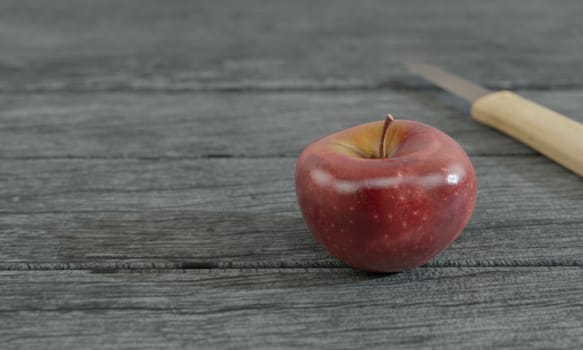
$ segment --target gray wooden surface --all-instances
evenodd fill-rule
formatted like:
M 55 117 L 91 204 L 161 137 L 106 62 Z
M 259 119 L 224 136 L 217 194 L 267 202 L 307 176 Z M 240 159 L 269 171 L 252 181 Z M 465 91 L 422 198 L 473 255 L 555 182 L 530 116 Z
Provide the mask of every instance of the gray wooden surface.
M 1 0 L 0 9 L 0 349 L 227 348 L 444 348 L 581 349 L 583 340 L 583 180 L 514 141 L 469 119 L 468 106 L 407 73 L 400 63 L 405 60 L 431 62 L 493 88 L 509 88 L 582 122 L 583 90 L 583 4 L 579 1 L 437 1 L 177 1 Z M 435 125 L 459 141 L 471 157 L 478 173 L 479 193 L 475 213 L 461 236 L 441 255 L 417 270 L 391 275 L 365 274 L 345 267 L 320 248 L 303 223 L 295 199 L 293 179 L 294 160 L 308 143 L 334 131 L 383 117 L 386 113 Z
M 95 273 L 84 271 L 36 271 L 0 273 L 0 291 L 5 301 L 0 306 L 4 322 L 0 332 L 4 347 L 60 349 L 71 347 L 92 349 L 127 348 L 247 348 L 270 349 L 283 347 L 314 348 L 352 348 L 357 347 L 418 349 L 439 347 L 448 348 L 577 348 L 581 345 L 583 269 L 570 267 L 541 267 L 495 268 L 473 267 L 469 268 L 424 268 L 391 276 L 366 275 L 347 269 L 308 269 L 208 270 Z

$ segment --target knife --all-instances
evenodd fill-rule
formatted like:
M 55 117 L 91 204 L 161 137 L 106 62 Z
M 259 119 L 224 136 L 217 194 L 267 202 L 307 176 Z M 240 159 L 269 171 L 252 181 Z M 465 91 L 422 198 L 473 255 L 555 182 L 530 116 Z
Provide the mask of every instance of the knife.
M 447 91 L 472 103 L 471 112 L 473 119 L 481 123 L 494 128 L 510 136 L 527 145 L 579 175 L 583 177 L 583 124 L 509 91 L 492 91 L 441 69 L 430 65 L 406 63 L 406 67 L 412 72 L 417 74 Z

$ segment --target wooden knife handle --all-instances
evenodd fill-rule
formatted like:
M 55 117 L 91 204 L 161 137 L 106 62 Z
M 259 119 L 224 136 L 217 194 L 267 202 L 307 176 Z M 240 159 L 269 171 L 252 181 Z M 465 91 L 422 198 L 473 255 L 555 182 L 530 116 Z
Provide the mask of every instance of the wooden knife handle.
M 536 150 L 579 175 L 583 177 L 583 125 L 571 119 L 509 91 L 498 91 L 479 98 L 472 105 L 471 114 L 476 121 L 494 128 L 509 135 Z

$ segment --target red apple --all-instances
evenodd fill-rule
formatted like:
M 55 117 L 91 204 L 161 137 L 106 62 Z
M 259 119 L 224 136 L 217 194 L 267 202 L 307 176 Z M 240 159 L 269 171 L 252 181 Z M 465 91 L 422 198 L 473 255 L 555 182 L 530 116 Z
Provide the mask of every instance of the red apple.
M 348 265 L 358 269 L 377 272 L 395 272 L 417 267 L 426 263 L 446 248 L 460 233 L 469 220 L 475 204 L 477 192 L 477 183 L 474 169 L 470 160 L 460 145 L 440 130 L 419 122 L 404 120 L 394 120 L 389 116 L 386 121 L 367 123 L 325 137 L 308 146 L 297 160 L 296 169 L 296 192 L 304 220 L 318 241 L 334 256 Z

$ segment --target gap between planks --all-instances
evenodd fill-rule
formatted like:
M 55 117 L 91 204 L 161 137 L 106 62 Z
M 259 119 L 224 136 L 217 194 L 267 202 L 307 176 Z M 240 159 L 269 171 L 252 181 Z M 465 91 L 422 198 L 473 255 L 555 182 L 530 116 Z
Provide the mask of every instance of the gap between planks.
M 108 86 L 71 88 L 67 86 L 63 87 L 53 87 L 49 85 L 45 87 L 13 88 L 0 87 L 0 94 L 7 95 L 36 94 L 81 94 L 104 93 L 153 94 L 161 94 L 176 95 L 198 93 L 251 93 L 291 93 L 314 92 L 322 93 L 349 92 L 377 92 L 381 91 L 394 92 L 412 92 L 419 91 L 430 92 L 444 90 L 429 83 L 413 83 L 407 80 L 401 81 L 397 80 L 371 84 L 347 82 L 306 84 L 295 85 L 273 82 L 247 84 L 234 82 L 223 84 L 206 84 L 187 86 L 187 87 L 170 84 L 161 87 L 157 85 L 141 87 L 134 87 L 130 84 L 123 86 L 112 85 Z M 482 84 L 487 88 L 493 90 L 508 90 L 528 92 L 546 91 L 563 92 L 582 90 L 583 84 L 575 83 L 529 84 L 508 84 Z
M 353 269 L 335 260 L 330 260 L 319 263 L 312 262 L 308 263 L 284 261 L 278 262 L 237 263 L 229 262 L 206 262 L 202 261 L 192 262 L 129 262 L 85 263 L 14 263 L 0 262 L 0 271 L 81 271 L 85 270 L 106 273 L 128 270 L 135 271 L 148 271 L 197 270 L 292 270 L 296 269 L 313 270 L 328 269 L 332 270 Z M 583 260 L 572 259 L 532 260 L 523 259 L 507 260 L 498 259 L 490 261 L 485 260 L 465 261 L 440 261 L 432 262 L 417 268 L 422 269 L 428 268 L 432 269 L 439 268 L 477 268 L 481 267 L 494 268 L 516 268 L 539 267 L 583 267 Z
M 157 156 L 126 156 L 121 154 L 115 155 L 115 154 L 106 156 L 100 155 L 94 155 L 82 156 L 72 155 L 54 156 L 50 155 L 44 156 L 0 156 L 0 160 L 21 160 L 25 161 L 44 160 L 124 160 L 147 161 L 190 161 L 204 159 L 263 159 L 267 160 L 272 159 L 296 159 L 300 154 L 292 155 L 284 154 L 275 156 L 273 155 L 255 155 L 251 156 L 242 154 L 228 154 L 206 154 L 195 156 L 167 156 L 163 155 Z M 470 154 L 469 156 L 473 158 L 478 157 L 482 157 L 519 158 L 524 157 L 524 158 L 543 157 L 538 153 L 524 154 L 526 153 L 493 153 L 491 154 Z

